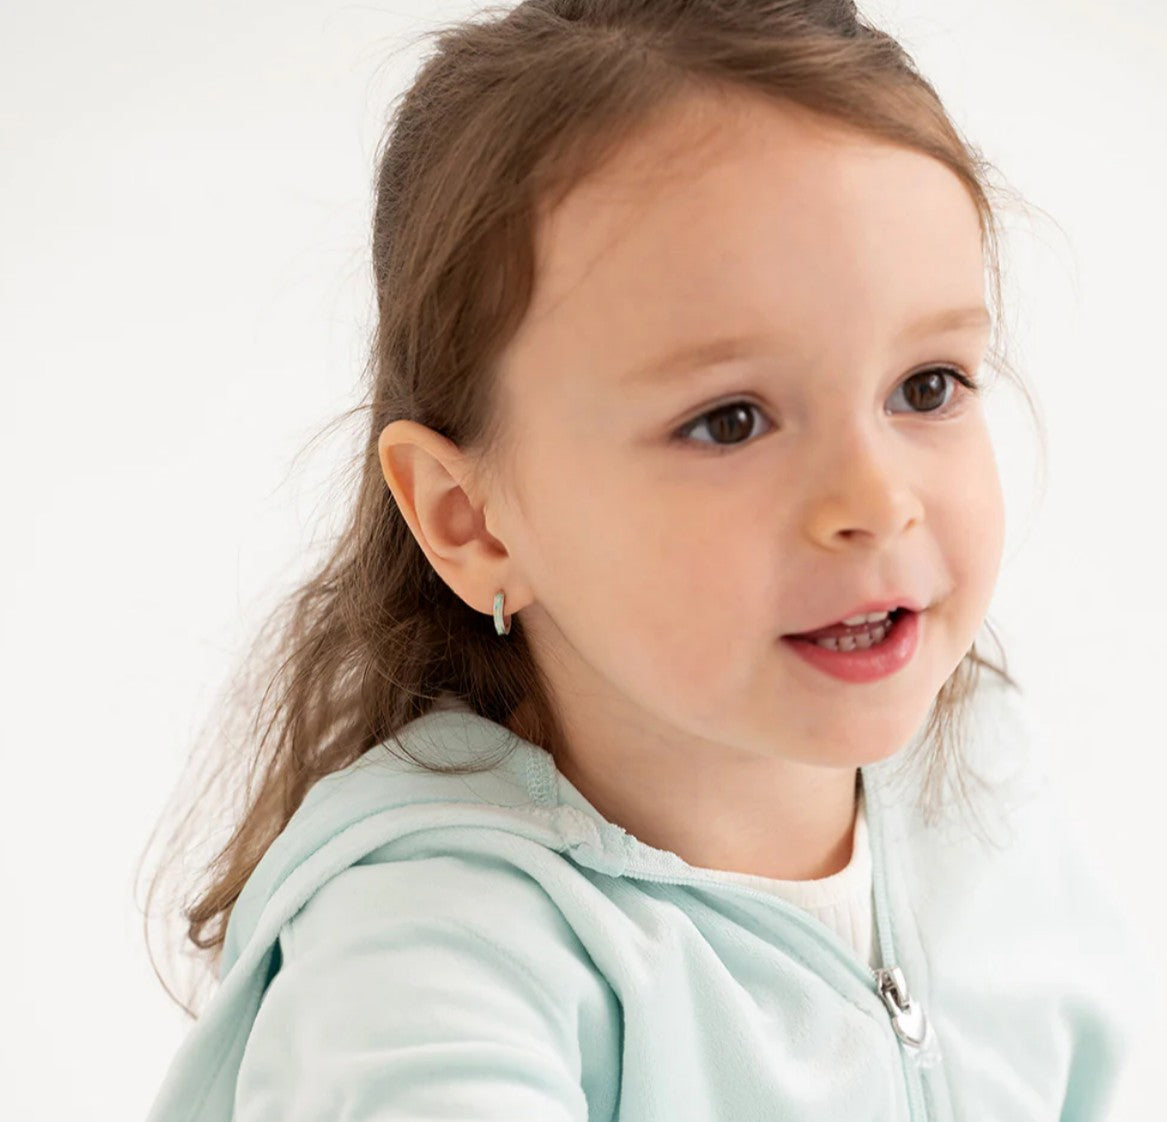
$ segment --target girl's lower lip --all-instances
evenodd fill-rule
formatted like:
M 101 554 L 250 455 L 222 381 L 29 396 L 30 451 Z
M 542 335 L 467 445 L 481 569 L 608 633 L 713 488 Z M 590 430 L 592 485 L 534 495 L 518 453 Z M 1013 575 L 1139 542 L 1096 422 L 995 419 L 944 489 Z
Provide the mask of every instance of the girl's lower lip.
M 834 677 L 848 682 L 868 682 L 888 676 L 903 668 L 915 654 L 919 639 L 919 613 L 906 610 L 893 621 L 891 630 L 881 644 L 865 649 L 857 648 L 851 651 L 833 650 L 820 646 L 810 640 L 783 636 L 781 641 L 813 666 Z

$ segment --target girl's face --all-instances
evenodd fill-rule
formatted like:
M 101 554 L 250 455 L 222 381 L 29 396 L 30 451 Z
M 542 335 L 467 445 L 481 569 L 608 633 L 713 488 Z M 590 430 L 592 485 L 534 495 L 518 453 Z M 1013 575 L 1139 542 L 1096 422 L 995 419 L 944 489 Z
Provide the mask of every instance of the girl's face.
M 512 493 L 489 497 L 485 521 L 508 550 L 506 612 L 518 611 L 575 744 L 654 750 L 850 767 L 892 755 L 920 728 L 940 687 L 972 645 L 989 606 L 1004 543 L 1003 501 L 981 400 L 954 377 L 908 379 L 941 366 L 978 377 L 989 336 L 980 232 L 974 204 L 955 175 L 934 159 L 839 129 L 801 110 L 747 98 L 692 103 L 696 114 L 674 114 L 574 191 L 541 227 L 534 304 L 502 362 L 502 403 L 514 434 Z M 841 682 L 797 657 L 779 637 L 838 620 L 864 602 L 884 598 L 923 605 L 915 657 L 889 677 L 862 683 Z

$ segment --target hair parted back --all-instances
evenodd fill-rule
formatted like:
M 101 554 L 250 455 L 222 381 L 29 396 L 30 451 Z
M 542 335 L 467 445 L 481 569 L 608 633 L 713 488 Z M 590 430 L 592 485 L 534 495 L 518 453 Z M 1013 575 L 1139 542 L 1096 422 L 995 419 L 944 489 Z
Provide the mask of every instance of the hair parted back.
M 393 419 L 413 419 L 481 457 L 485 472 L 503 467 L 512 439 L 495 394 L 497 361 L 524 317 L 533 290 L 537 223 L 577 183 L 682 96 L 744 91 L 800 106 L 864 133 L 930 155 L 952 169 L 977 206 L 996 317 L 987 364 L 1012 379 L 1033 409 L 1029 393 L 1005 356 L 1000 337 L 1002 287 L 992 168 L 960 134 L 932 88 L 894 38 L 864 23 L 852 0 L 525 0 L 431 32 L 437 44 L 400 100 L 379 150 L 372 234 L 377 320 L 368 362 L 369 399 L 343 416 L 368 411 L 354 504 L 328 558 L 266 619 L 226 699 L 225 720 L 249 718 L 243 736 L 220 736 L 201 785 L 182 780 L 175 792 L 188 806 L 169 837 L 146 900 L 147 945 L 151 902 L 166 874 L 186 875 L 190 826 L 215 811 L 233 816 L 200 869 L 201 887 L 182 901 L 183 950 L 201 976 L 185 1002 L 166 990 L 193 1017 L 194 990 L 213 981 L 231 908 L 252 871 L 316 780 L 351 763 L 452 692 L 485 717 L 505 725 L 524 701 L 524 737 L 553 751 L 563 740 L 552 699 L 534 664 L 519 615 L 506 639 L 496 636 L 491 616 L 468 606 L 436 575 L 398 508 L 380 470 L 377 436 Z M 934 817 L 949 778 L 965 783 L 960 751 L 966 706 L 985 668 L 1017 687 L 1003 666 L 983 658 L 974 644 L 939 692 L 924 731 L 926 814 Z M 476 771 L 498 764 L 496 755 L 472 769 L 423 764 L 435 770 Z

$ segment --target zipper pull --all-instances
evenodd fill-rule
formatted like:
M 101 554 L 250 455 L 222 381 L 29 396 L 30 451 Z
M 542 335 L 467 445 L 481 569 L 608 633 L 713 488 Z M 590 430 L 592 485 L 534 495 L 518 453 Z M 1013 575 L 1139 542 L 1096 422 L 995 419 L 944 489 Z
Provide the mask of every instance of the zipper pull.
M 928 1034 L 929 1026 L 922 1006 L 911 998 L 902 972 L 898 966 L 875 970 L 878 992 L 890 1014 L 893 1028 L 900 1040 L 913 1047 L 919 1048 L 924 1042 Z

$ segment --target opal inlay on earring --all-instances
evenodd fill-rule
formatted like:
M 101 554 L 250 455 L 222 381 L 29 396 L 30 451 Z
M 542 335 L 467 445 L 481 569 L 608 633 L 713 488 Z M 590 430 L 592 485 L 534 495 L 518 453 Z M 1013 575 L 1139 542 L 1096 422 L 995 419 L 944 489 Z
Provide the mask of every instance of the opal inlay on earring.
M 504 623 L 503 609 L 505 594 L 502 590 L 495 594 L 493 606 L 493 615 L 497 634 L 502 635 L 509 634 L 511 629 L 511 622 L 508 618 Z

